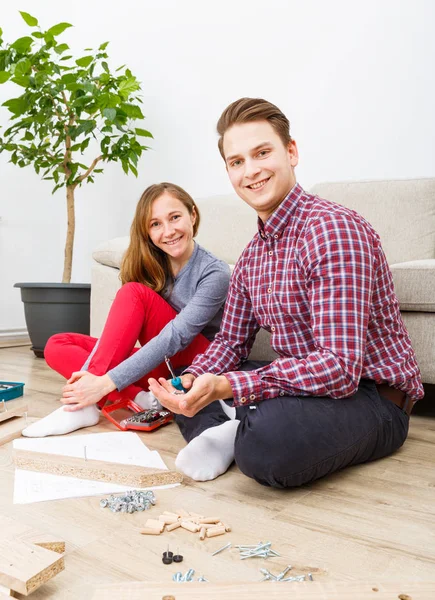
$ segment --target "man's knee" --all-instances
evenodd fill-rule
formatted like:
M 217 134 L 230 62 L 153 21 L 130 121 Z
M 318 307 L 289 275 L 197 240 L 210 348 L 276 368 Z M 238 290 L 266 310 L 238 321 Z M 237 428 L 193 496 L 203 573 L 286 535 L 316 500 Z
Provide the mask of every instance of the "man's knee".
M 299 453 L 296 439 L 290 450 L 288 440 L 285 450 L 280 443 L 280 437 L 258 418 L 255 422 L 245 423 L 241 422 L 235 443 L 235 462 L 242 473 L 263 485 L 279 488 L 295 487 L 306 483 L 294 472 L 298 470 L 297 457 Z

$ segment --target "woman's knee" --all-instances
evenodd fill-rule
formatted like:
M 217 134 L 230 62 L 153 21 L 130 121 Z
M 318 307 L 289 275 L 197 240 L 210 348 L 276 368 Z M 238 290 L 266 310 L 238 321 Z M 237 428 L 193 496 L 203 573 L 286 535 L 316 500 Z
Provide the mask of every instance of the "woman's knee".
M 69 343 L 70 334 L 66 333 L 59 333 L 55 334 L 49 338 L 44 348 L 44 358 L 47 363 L 51 368 L 59 352 L 59 348 L 64 345 Z
M 128 282 L 123 285 L 117 292 L 116 296 L 120 298 L 133 297 L 137 297 L 142 298 L 151 296 L 157 293 L 147 286 L 141 283 L 135 282 Z

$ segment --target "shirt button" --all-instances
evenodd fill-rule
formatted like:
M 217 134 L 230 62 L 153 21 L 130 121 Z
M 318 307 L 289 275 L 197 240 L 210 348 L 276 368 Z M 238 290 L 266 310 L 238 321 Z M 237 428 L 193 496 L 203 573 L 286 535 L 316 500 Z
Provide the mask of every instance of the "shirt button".
M 277 239 L 278 239 L 279 236 L 278 235 L 274 235 L 274 238 Z
M 285 392 L 284 391 L 280 391 L 279 394 L 280 396 L 284 396 L 285 394 Z
M 271 328 L 272 333 L 273 332 L 275 331 L 275 327 L 273 325 Z
M 271 293 L 272 292 L 272 288 L 269 287 L 267 290 L 268 293 Z
M 246 403 L 246 399 L 247 401 L 246 397 L 242 397 L 241 400 L 242 403 Z
M 272 256 L 273 255 L 273 251 L 269 251 L 269 255 Z
M 255 398 L 255 394 L 251 394 L 250 396 L 250 400 L 255 400 L 256 396 Z

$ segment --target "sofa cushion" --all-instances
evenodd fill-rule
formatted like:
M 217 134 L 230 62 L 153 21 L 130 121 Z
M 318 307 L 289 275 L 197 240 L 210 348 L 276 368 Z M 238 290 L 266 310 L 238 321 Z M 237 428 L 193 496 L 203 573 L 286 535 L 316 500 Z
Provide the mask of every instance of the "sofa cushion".
M 395 289 L 400 305 L 401 311 L 424 312 L 435 312 L 435 259 L 429 259 L 427 260 L 418 260 L 402 263 L 395 264 L 391 266 Z
M 384 250 L 390 265 L 410 261 L 435 258 L 435 178 L 422 179 L 344 182 L 316 184 L 310 191 L 318 196 L 338 203 L 355 210 L 368 220 L 380 236 Z

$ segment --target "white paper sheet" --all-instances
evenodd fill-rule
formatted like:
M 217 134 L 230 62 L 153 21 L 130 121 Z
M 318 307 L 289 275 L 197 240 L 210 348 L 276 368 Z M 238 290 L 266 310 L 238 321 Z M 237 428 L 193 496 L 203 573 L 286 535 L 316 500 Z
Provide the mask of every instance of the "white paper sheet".
M 149 450 L 143 443 L 137 434 L 132 432 L 111 432 L 107 433 L 70 436 L 53 436 L 45 438 L 20 438 L 13 441 L 13 448 L 69 456 L 84 457 L 84 449 L 86 445 L 86 455 L 87 459 L 102 460 L 124 464 L 133 464 L 141 466 L 168 470 L 158 452 Z M 17 504 L 24 504 L 41 501 L 104 494 L 119 493 L 132 489 L 132 486 L 126 486 L 115 484 L 81 479 L 16 469 L 13 502 Z M 163 489 L 177 486 L 177 483 L 145 489 Z

